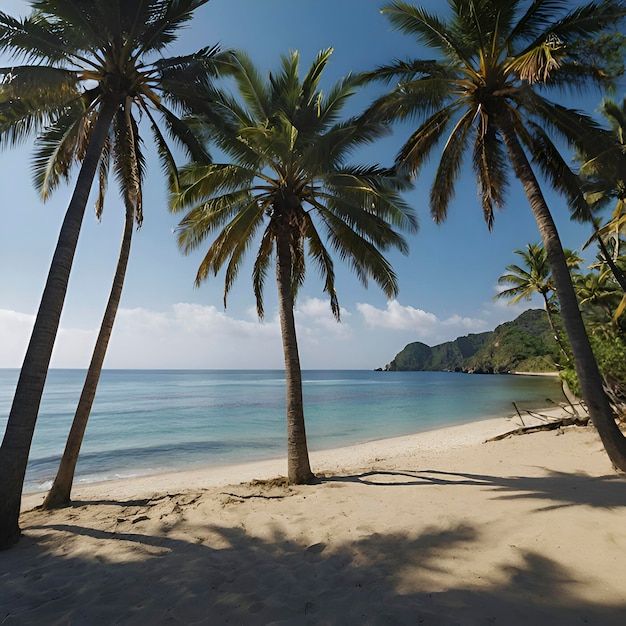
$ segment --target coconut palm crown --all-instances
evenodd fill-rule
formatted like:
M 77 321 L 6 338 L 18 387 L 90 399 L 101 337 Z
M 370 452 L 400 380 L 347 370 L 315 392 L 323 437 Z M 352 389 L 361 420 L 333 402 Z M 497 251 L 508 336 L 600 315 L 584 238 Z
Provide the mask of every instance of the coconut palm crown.
M 348 264 L 365 286 L 371 278 L 390 298 L 398 289 L 396 275 L 382 252 L 395 248 L 406 254 L 408 245 L 395 228 L 415 231 L 418 225 L 410 207 L 401 199 L 400 192 L 408 187 L 407 181 L 378 166 L 348 164 L 348 158 L 359 148 L 388 132 L 380 122 L 359 123 L 354 119 L 338 119 L 347 100 L 355 91 L 355 77 L 347 76 L 323 94 L 318 85 L 333 50 L 322 51 L 300 80 L 298 52 L 283 57 L 279 70 L 265 80 L 244 53 L 239 54 L 239 64 L 234 74 L 238 97 L 211 98 L 211 118 L 225 120 L 221 125 L 205 120 L 207 129 L 229 162 L 190 166 L 181 173 L 182 191 L 172 197 L 174 210 L 192 206 L 178 228 L 178 242 L 186 254 L 213 237 L 196 275 L 197 285 L 224 268 L 224 303 L 250 247 L 258 249 L 251 274 L 259 317 L 264 316 L 263 289 L 268 272 L 275 262 L 287 384 L 288 458 L 290 482 L 307 482 L 312 478 L 306 447 L 301 389 L 301 377 L 293 310 L 296 297 L 305 279 L 308 257 L 319 272 L 334 315 L 339 320 L 340 309 L 335 287 L 334 256 Z
M 10 67 L 0 68 L 0 146 L 11 146 L 35 135 L 37 141 L 34 163 L 35 181 L 44 198 L 80 163 L 74 191 L 63 222 L 36 320 L 20 375 L 0 453 L 0 549 L 12 546 L 19 537 L 18 515 L 25 468 L 86 205 L 95 176 L 100 175 L 99 211 L 101 207 L 111 163 L 120 183 L 127 210 L 131 206 L 137 220 L 141 220 L 141 181 L 144 166 L 138 120 L 144 119 L 150 127 L 162 162 L 173 186 L 177 183 L 174 160 L 166 138 L 183 147 L 192 158 L 207 159 L 207 153 L 180 117 L 184 111 L 193 108 L 195 89 L 206 85 L 222 69 L 226 69 L 231 55 L 210 47 L 187 56 L 164 58 L 164 51 L 176 38 L 179 29 L 190 20 L 194 11 L 208 0 L 31 0 L 32 14 L 21 20 L 0 12 L 0 50 L 16 62 Z
M 384 6 L 382 12 L 396 29 L 415 38 L 433 50 L 439 58 L 427 60 L 397 60 L 363 75 L 364 79 L 396 83 L 396 87 L 371 107 L 369 115 L 394 120 L 425 120 L 405 143 L 397 158 L 396 165 L 415 175 L 437 146 L 445 142 L 430 194 L 431 213 L 437 221 L 445 220 L 464 161 L 469 156 L 478 183 L 485 221 L 492 227 L 496 209 L 505 207 L 510 165 L 503 139 L 503 125 L 506 121 L 552 184 L 570 199 L 575 218 L 586 219 L 588 212 L 577 178 L 553 142 L 552 136 L 579 146 L 605 145 L 609 142 L 592 117 L 549 100 L 544 94 L 569 90 L 576 92 L 591 84 L 607 87 L 614 78 L 603 64 L 602 53 L 580 42 L 612 28 L 626 12 L 623 3 L 609 0 L 572 9 L 569 0 L 537 0 L 533 2 L 498 0 L 449 0 L 451 15 L 447 21 L 405 2 L 393 2 Z
M 544 247 L 540 243 L 527 244 L 525 250 L 513 251 L 521 257 L 522 265 L 513 264 L 506 266 L 506 273 L 499 277 L 498 284 L 507 287 L 494 296 L 494 299 L 508 298 L 512 305 L 523 300 L 531 300 L 534 295 L 538 294 L 542 297 L 544 306 L 553 335 L 563 355 L 568 359 L 567 351 L 563 343 L 554 318 L 554 312 L 558 310 L 558 304 L 555 300 L 555 288 L 551 274 L 551 270 Z M 566 249 L 564 251 L 568 267 L 572 270 L 578 269 L 583 260 L 576 252 Z
M 564 142 L 582 150 L 607 137 L 591 117 L 549 99 L 546 94 L 567 91 L 574 94 L 590 87 L 605 87 L 612 84 L 613 57 L 603 53 L 604 36 L 617 31 L 626 11 L 624 1 L 606 0 L 573 7 L 568 0 L 449 0 L 445 19 L 405 2 L 389 2 L 381 10 L 394 27 L 425 45 L 435 56 L 426 60 L 396 60 L 364 75 L 363 79 L 395 84 L 389 93 L 379 98 L 366 113 L 376 119 L 418 121 L 418 125 L 397 155 L 396 167 L 416 176 L 426 159 L 436 150 L 441 151 L 430 193 L 430 210 L 436 221 L 444 221 L 465 161 L 469 161 L 476 176 L 484 218 L 491 229 L 496 209 L 504 207 L 511 170 L 521 183 L 538 226 L 552 274 L 583 394 L 592 419 L 615 466 L 626 472 L 626 440 L 617 428 L 582 320 L 557 228 L 533 167 L 533 163 L 555 189 L 566 194 L 575 218 L 587 220 L 590 212 L 578 180 L 557 148 Z

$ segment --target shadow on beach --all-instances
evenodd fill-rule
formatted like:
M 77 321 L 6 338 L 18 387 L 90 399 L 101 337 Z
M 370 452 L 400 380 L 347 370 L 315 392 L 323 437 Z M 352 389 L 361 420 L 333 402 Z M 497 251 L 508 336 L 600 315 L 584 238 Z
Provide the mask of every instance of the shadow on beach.
M 371 486 L 391 487 L 396 486 L 418 486 L 438 485 L 445 486 L 460 485 L 479 487 L 495 493 L 497 499 L 505 500 L 510 499 L 528 498 L 547 501 L 551 504 L 538 510 L 548 510 L 563 507 L 582 505 L 608 509 L 626 507 L 626 477 L 622 475 L 610 475 L 595 477 L 582 473 L 565 473 L 542 468 L 547 475 L 535 477 L 515 476 L 514 477 L 434 470 L 374 470 L 346 476 L 326 476 L 323 480 L 327 482 L 356 482 Z
M 461 580 L 454 573 L 454 561 L 467 563 L 489 540 L 485 530 L 472 523 L 431 520 L 436 524 L 413 532 L 373 532 L 349 541 L 323 541 L 311 544 L 294 538 L 293 520 L 277 515 L 264 518 L 266 536 L 258 536 L 257 528 L 213 523 L 209 515 L 230 504 L 226 500 L 216 505 L 216 491 L 195 494 L 177 494 L 153 500 L 101 501 L 106 507 L 83 502 L 49 515 L 39 510 L 26 513 L 23 523 L 25 535 L 16 548 L 0 555 L 0 624 L 12 624 L 311 624 L 320 625 L 439 624 L 573 625 L 582 624 L 623 625 L 626 604 L 607 606 L 580 599 L 586 581 L 540 553 L 511 546 L 508 560 L 491 563 L 488 579 L 478 576 Z M 626 507 L 626 482 L 612 477 L 595 478 L 554 473 L 545 478 L 505 478 L 468 473 L 381 471 L 331 479 L 315 488 L 323 492 L 339 481 L 360 482 L 366 490 L 379 485 L 466 485 L 491 490 L 504 499 L 523 497 L 553 502 L 549 508 L 568 506 Z M 186 514 L 195 507 L 202 523 Z M 301 491 L 312 500 L 316 493 Z

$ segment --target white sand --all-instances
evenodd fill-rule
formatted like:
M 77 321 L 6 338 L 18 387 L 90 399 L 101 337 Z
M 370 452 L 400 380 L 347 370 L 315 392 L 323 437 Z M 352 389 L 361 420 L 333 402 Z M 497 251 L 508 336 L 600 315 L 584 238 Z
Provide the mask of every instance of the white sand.
M 615 474 L 593 429 L 573 427 L 483 443 L 488 438 L 516 427 L 513 421 L 498 419 L 310 455 L 314 469 L 322 478 L 317 485 L 295 487 L 250 481 L 284 475 L 284 460 L 81 486 L 74 491 L 75 506 L 51 513 L 30 509 L 42 501 L 43 494 L 26 495 L 21 523 L 25 535 L 16 548 L 0 554 L 0 624 L 307 624 L 338 625 L 385 624 L 626 625 L 626 478 Z

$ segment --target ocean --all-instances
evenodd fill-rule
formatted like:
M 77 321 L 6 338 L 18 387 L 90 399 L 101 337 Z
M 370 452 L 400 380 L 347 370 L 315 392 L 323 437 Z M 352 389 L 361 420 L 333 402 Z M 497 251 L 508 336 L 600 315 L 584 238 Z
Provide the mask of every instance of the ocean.
M 75 483 L 92 482 L 200 467 L 213 467 L 286 456 L 285 379 L 283 370 L 104 370 L 102 375 L 77 467 Z M 384 438 L 400 436 L 515 413 L 513 402 L 523 409 L 543 407 L 563 400 L 558 380 L 550 377 L 483 375 L 436 372 L 377 372 L 362 370 L 311 370 L 303 372 L 303 389 L 309 450 L 329 449 Z M 48 376 L 27 469 L 24 492 L 48 490 L 55 475 L 86 374 L 81 370 L 51 370 Z M 19 370 L 0 369 L 0 432 L 4 432 Z

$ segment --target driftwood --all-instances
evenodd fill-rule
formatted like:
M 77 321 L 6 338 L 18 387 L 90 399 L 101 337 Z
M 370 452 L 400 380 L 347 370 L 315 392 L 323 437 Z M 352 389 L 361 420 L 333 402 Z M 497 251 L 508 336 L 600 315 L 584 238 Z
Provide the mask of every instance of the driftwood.
M 486 442 L 498 441 L 515 435 L 522 435 L 542 431 L 549 431 L 559 429 L 566 426 L 587 426 L 589 422 L 589 416 L 571 416 L 543 423 L 538 425 L 522 427 L 496 436 L 486 440 Z

